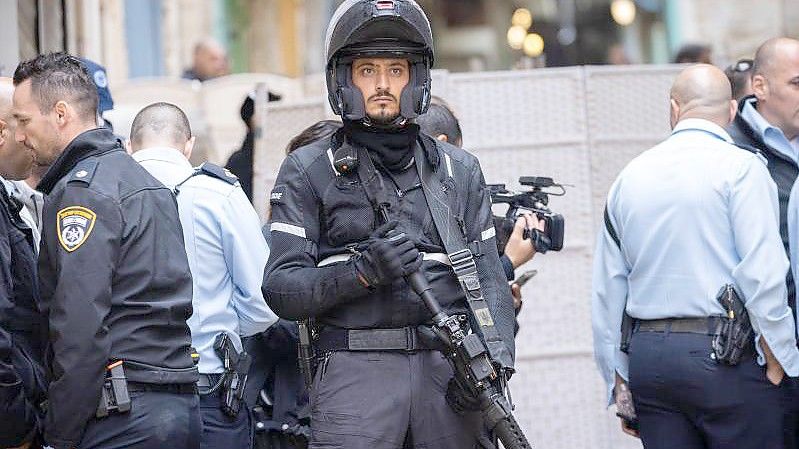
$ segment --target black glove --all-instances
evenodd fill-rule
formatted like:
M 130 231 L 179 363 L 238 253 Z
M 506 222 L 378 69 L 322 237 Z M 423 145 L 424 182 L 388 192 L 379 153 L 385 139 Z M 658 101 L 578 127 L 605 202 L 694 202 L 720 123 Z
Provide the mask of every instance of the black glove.
M 372 235 L 370 244 L 355 261 L 355 266 L 358 272 L 360 281 L 368 287 L 390 284 L 394 281 L 418 270 L 422 262 L 422 258 L 414 243 L 406 235 L 397 229 L 397 221 L 392 221 L 378 228 Z
M 462 415 L 468 412 L 472 412 L 480 410 L 480 400 L 468 391 L 453 377 L 448 383 L 447 389 L 445 397 L 448 404 L 457 414 Z
M 425 325 L 419 325 L 417 328 L 417 335 L 423 347 L 445 353 L 449 351 L 449 349 L 447 345 L 431 326 Z

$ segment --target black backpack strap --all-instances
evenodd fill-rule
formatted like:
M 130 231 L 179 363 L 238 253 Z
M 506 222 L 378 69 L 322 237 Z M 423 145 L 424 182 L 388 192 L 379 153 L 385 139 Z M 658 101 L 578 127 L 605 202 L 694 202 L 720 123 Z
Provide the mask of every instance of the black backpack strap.
M 626 297 L 625 300 L 625 312 L 624 310 L 621 326 L 621 333 L 620 350 L 625 353 L 629 352 L 630 341 L 634 330 L 635 323 L 635 319 L 630 316 L 626 311 Z M 621 241 L 614 227 L 610 220 L 607 204 L 604 209 L 604 222 L 606 230 L 621 252 Z
M 447 187 L 441 177 L 445 174 L 451 178 L 453 173 L 451 169 L 434 171 L 426 157 L 424 148 L 417 146 L 415 157 L 418 172 L 426 201 L 430 210 L 436 228 L 441 238 L 459 283 L 465 294 L 467 303 L 494 360 L 501 360 L 500 353 L 504 344 L 495 326 L 488 304 L 483 295 L 478 272 L 474 257 L 468 246 L 461 219 L 457 214 L 459 208 L 455 189 Z M 439 151 L 437 143 L 433 138 L 427 139 L 423 135 L 419 142 L 423 145 L 436 145 L 427 147 L 427 151 Z M 450 163 L 447 154 L 445 156 L 446 163 Z
M 607 204 L 604 209 L 604 222 L 606 230 L 611 238 L 621 250 L 621 243 L 617 233 L 610 220 Z

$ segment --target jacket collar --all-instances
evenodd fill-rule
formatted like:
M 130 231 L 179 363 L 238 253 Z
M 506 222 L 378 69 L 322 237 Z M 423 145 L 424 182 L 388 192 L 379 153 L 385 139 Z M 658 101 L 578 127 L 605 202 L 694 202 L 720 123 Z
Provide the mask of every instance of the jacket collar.
M 97 128 L 83 132 L 75 137 L 51 166 L 42 179 L 36 189 L 48 195 L 58 182 L 61 179 L 65 176 L 81 161 L 87 158 L 100 155 L 112 151 L 122 151 L 122 144 L 109 128 Z
M 754 153 L 763 153 L 768 155 L 768 157 L 774 157 L 782 159 L 795 165 L 795 162 L 775 149 L 770 147 L 745 119 L 742 113 L 747 102 L 756 102 L 754 95 L 750 95 L 740 100 L 738 108 L 738 112 L 732 123 L 728 126 L 727 130 L 735 142 L 736 145 Z

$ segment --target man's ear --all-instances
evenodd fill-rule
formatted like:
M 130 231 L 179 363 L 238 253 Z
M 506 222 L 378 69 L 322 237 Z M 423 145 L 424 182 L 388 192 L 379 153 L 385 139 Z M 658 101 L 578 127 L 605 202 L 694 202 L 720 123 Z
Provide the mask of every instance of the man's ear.
M 445 142 L 448 142 L 448 136 L 445 134 L 439 134 L 436 138 L 437 140 Z
M 132 155 L 134 151 L 133 152 L 132 144 L 130 139 L 125 139 L 124 144 L 125 149 L 128 154 L 131 155 Z
M 751 77 L 751 87 L 752 91 L 758 100 L 762 100 L 768 95 L 769 89 L 768 82 L 762 74 L 757 74 Z
M 70 106 L 66 102 L 62 101 L 59 101 L 54 105 L 53 110 L 56 115 L 56 123 L 60 126 L 64 126 L 69 120 L 69 116 L 72 111 Z
M 10 130 L 7 122 L 1 119 L 0 120 L 0 146 L 1 146 L 5 145 L 8 138 L 9 138 Z
M 679 120 L 680 116 L 680 106 L 674 98 L 670 98 L 670 124 L 672 129 L 674 128 Z
M 194 146 L 196 139 L 196 137 L 192 136 L 186 143 L 184 146 L 182 153 L 187 159 L 190 159 Z
M 738 101 L 734 99 L 730 101 L 730 119 L 728 123 L 731 123 L 735 118 L 737 114 L 738 106 Z

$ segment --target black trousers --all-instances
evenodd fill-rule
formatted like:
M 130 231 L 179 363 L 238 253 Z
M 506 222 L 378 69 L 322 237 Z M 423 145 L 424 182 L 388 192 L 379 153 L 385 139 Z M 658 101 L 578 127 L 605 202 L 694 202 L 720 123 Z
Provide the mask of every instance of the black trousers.
M 209 395 L 200 395 L 200 406 L 202 422 L 202 435 L 200 442 L 200 449 L 250 449 L 252 445 L 252 431 L 250 415 L 250 408 L 242 406 L 237 416 L 232 418 L 222 412 L 220 407 L 221 399 L 221 390 Z
M 356 352 L 340 351 L 333 353 L 329 360 L 318 368 L 310 395 L 311 417 L 311 434 L 310 449 L 401 449 L 407 437 L 414 449 L 470 449 L 478 447 L 478 438 L 483 427 L 481 417 L 476 412 L 461 417 L 450 408 L 445 399 L 447 384 L 452 376 L 451 366 L 439 351 L 421 351 L 414 353 L 392 352 Z
M 134 391 L 129 393 L 131 398 L 131 412 L 110 415 L 104 418 L 91 420 L 88 424 L 78 449 L 161 449 L 165 448 L 176 449 L 199 449 L 201 427 L 199 407 L 199 399 L 197 394 L 181 394 L 145 391 Z
M 764 367 L 758 366 L 755 356 L 749 356 L 735 366 L 722 365 L 711 359 L 711 337 L 697 334 L 660 332 L 636 332 L 631 339 L 629 365 L 630 387 L 640 422 L 641 438 L 645 449 L 783 449 L 782 421 L 783 417 L 782 390 L 767 380 Z

